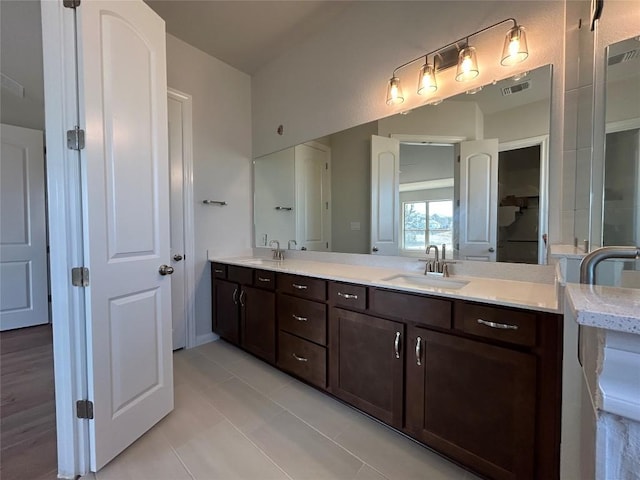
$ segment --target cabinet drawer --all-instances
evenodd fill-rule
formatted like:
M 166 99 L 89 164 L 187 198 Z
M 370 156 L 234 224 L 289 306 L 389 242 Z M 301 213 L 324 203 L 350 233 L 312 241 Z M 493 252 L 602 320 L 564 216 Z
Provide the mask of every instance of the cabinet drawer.
M 366 310 L 367 306 L 367 287 L 363 286 L 341 283 L 331 282 L 329 285 L 329 299 L 333 305 L 342 307 L 358 309 L 359 310 Z
M 321 388 L 326 388 L 326 349 L 315 344 L 284 332 L 280 331 L 279 333 L 278 366 Z
M 396 318 L 417 323 L 422 325 L 450 329 L 452 321 L 452 310 L 450 301 L 421 296 L 406 294 L 393 291 L 376 289 L 370 289 L 370 310 L 390 318 Z
M 536 314 L 533 313 L 461 302 L 456 304 L 455 328 L 471 334 L 525 346 L 536 346 Z
M 231 281 L 239 283 L 245 285 L 252 285 L 253 281 L 253 269 L 249 268 L 231 265 L 227 265 L 227 279 Z
M 279 274 L 277 277 L 277 283 L 278 289 L 282 292 L 297 296 L 321 301 L 325 301 L 327 296 L 327 282 L 320 279 L 302 276 L 286 274 Z
M 226 279 L 227 277 L 227 265 L 219 263 L 212 262 L 212 276 L 215 278 L 222 279 Z
M 293 297 L 279 293 L 278 298 L 278 312 L 279 328 L 319 344 L 326 345 L 327 341 L 326 328 L 326 304 L 316 302 Z
M 254 280 L 253 285 L 257 287 L 271 290 L 275 290 L 275 272 L 271 271 L 263 270 L 254 270 Z

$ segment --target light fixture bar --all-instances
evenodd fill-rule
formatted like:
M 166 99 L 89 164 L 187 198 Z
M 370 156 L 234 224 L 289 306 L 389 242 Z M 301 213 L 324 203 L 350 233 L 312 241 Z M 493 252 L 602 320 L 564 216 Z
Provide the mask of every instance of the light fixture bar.
M 518 24 L 514 18 L 507 18 L 486 27 L 427 53 L 406 62 L 395 68 L 387 88 L 387 104 L 400 104 L 404 100 L 400 89 L 400 78 L 396 75 L 398 71 L 423 59 L 424 63 L 420 72 L 418 92 L 420 94 L 437 91 L 437 82 L 435 76 L 439 70 L 443 70 L 457 64 L 458 68 L 456 75 L 456 81 L 464 81 L 472 79 L 479 75 L 475 54 L 475 50 L 469 43 L 469 39 L 482 33 L 508 22 L 512 22 L 512 27 L 507 34 L 500 62 L 504 66 L 513 65 L 522 61 L 528 57 L 528 50 L 524 28 Z M 428 61 L 430 56 L 433 56 L 432 62 Z M 455 56 L 455 60 L 451 57 Z

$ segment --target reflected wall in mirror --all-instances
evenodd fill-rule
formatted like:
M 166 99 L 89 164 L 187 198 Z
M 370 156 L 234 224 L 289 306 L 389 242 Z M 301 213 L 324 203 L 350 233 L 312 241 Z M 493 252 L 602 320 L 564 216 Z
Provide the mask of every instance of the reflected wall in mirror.
M 602 236 L 602 245 L 631 246 L 640 246 L 640 39 L 636 37 L 609 46 L 607 50 L 605 120 L 605 173 Z M 640 287 L 640 276 L 638 272 L 638 262 L 625 262 L 620 281 L 620 285 Z
M 254 220 L 256 247 L 268 247 L 271 240 L 278 240 L 283 248 L 289 243 L 295 249 L 424 257 L 427 245 L 445 246 L 448 258 L 493 261 L 543 263 L 546 256 L 547 184 L 550 107 L 551 66 L 543 66 L 526 74 L 487 85 L 479 93 L 458 95 L 436 105 L 429 105 L 362 125 L 255 159 Z M 312 167 L 310 157 L 318 158 Z

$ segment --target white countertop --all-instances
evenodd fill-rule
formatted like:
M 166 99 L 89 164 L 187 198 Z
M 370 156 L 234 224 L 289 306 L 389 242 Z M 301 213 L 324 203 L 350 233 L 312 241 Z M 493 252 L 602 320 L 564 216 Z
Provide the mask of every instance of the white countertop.
M 286 259 L 280 262 L 252 257 L 212 257 L 208 260 L 253 268 L 320 278 L 331 280 L 355 283 L 417 293 L 424 293 L 454 299 L 471 300 L 498 305 L 546 312 L 559 313 L 558 288 L 555 284 L 539 283 L 472 276 L 453 275 L 443 280 L 469 282 L 461 288 L 457 289 L 428 285 L 416 285 L 399 279 L 391 280 L 390 277 L 399 276 L 424 278 L 419 271 L 410 272 L 400 269 L 384 267 L 292 259 Z
M 568 304 L 576 318 L 577 322 L 582 325 L 591 326 L 611 330 L 640 334 L 640 289 L 635 289 L 593 285 L 575 284 L 566 284 L 565 293 Z

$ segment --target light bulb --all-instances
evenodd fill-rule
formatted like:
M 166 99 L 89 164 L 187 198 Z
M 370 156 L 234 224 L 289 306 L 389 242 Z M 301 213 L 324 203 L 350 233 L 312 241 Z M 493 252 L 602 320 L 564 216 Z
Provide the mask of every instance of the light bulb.
M 426 62 L 420 70 L 417 93 L 421 95 L 432 93 L 437 90 L 437 81 L 434 66 Z
M 467 81 L 476 78 L 479 74 L 479 70 L 477 64 L 475 49 L 474 47 L 465 47 L 460 51 L 459 56 L 456 77 L 455 76 L 456 81 Z
M 528 56 L 528 50 L 526 36 L 523 26 L 515 26 L 509 30 L 506 36 L 500 63 L 505 66 L 513 65 L 524 61 Z
M 394 76 L 389 81 L 387 89 L 386 103 L 389 105 L 399 104 L 403 103 L 404 99 L 400 83 L 400 79 Z

